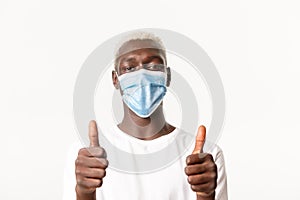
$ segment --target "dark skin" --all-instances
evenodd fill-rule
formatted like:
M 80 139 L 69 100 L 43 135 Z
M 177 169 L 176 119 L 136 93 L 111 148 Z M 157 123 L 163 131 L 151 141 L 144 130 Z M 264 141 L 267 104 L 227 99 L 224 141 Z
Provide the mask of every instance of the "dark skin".
M 118 126 L 122 131 L 132 136 L 145 140 L 152 140 L 166 134 L 168 134 L 176 128 L 166 122 L 164 117 L 162 103 L 155 111 L 152 115 L 146 118 L 142 118 L 137 115 L 132 111 L 131 111 L 125 103 L 123 103 L 124 117 L 122 121 Z M 163 54 L 152 41 L 133 41 L 120 48 L 120 56 L 117 60 L 117 65 L 116 70 L 112 72 L 112 80 L 115 88 L 119 90 L 119 84 L 117 74 L 120 76 L 130 70 L 132 66 L 140 66 L 144 64 L 166 64 L 165 58 Z M 170 69 L 168 67 L 165 72 L 168 74 L 167 87 L 170 83 Z M 132 49 L 137 49 L 133 51 L 129 51 Z M 145 49 L 145 46 L 150 47 Z M 122 91 L 120 90 L 120 91 L 122 95 Z
M 187 156 L 186 161 L 187 166 L 185 168 L 185 172 L 188 177 L 187 179 L 190 185 L 192 190 L 196 192 L 197 200 L 215 200 L 215 191 L 217 184 L 217 167 L 211 154 L 203 153 L 203 147 L 205 142 L 206 136 L 206 130 L 205 126 L 200 126 L 197 133 L 195 145 L 194 149 L 191 155 Z
M 77 181 L 76 188 L 77 200 L 96 200 L 96 188 L 101 187 L 108 163 L 105 151 L 100 145 L 98 139 L 98 133 L 96 123 L 93 119 L 89 125 L 89 131 L 90 147 L 80 149 L 75 164 L 76 179 Z M 215 195 L 216 182 L 217 178 L 217 168 L 211 155 L 202 153 L 205 137 L 205 127 L 200 125 L 197 136 L 195 148 L 193 152 L 186 160 L 187 165 L 185 169 L 191 189 L 196 192 L 196 199 L 201 200 L 213 200 Z M 115 88 L 120 90 L 118 79 L 119 76 L 129 71 L 131 66 L 141 66 L 148 63 L 162 64 L 166 64 L 165 56 L 161 50 L 159 50 L 157 44 L 150 40 L 137 40 L 125 43 L 120 49 L 119 54 L 115 71 L 112 72 L 112 81 Z M 129 109 L 125 103 L 123 103 L 124 117 L 122 121 L 118 126 L 122 131 L 134 137 L 144 140 L 152 140 L 172 132 L 176 128 L 167 123 L 164 118 L 162 103 L 149 118 L 141 118 Z M 170 70 L 168 67 L 165 72 L 167 73 L 167 86 L 169 86 L 171 79 Z
M 77 183 L 75 188 L 77 200 L 96 200 L 96 188 L 101 186 L 103 182 L 103 178 L 105 177 L 106 173 L 105 169 L 107 168 L 108 162 L 106 158 L 106 154 L 104 149 L 100 146 L 98 138 L 98 132 L 96 123 L 93 119 L 89 125 L 89 134 L 90 146 L 79 150 L 77 158 L 75 162 L 75 167 L 76 181 Z

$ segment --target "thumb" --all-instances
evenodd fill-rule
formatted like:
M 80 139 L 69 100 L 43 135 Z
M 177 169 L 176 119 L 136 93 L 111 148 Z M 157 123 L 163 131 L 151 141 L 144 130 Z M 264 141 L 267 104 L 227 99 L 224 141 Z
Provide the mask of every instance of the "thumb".
M 205 126 L 201 125 L 202 126 L 199 126 L 196 138 L 195 146 L 192 154 L 201 153 L 203 153 L 203 147 L 205 142 L 206 136 L 206 130 Z
M 98 133 L 96 121 L 92 120 L 91 120 L 89 124 L 89 133 L 90 147 L 99 147 Z

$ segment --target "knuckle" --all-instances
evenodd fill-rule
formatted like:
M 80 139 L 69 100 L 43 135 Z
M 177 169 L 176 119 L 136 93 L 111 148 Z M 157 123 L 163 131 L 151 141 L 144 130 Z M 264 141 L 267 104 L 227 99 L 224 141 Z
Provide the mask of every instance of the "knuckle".
M 103 162 L 104 168 L 105 170 L 107 168 L 109 163 L 107 159 L 103 159 L 104 163 Z
M 78 185 L 83 185 L 83 180 L 81 178 L 77 178 L 76 181 Z
M 209 160 L 213 161 L 213 156 L 211 154 L 207 154 L 206 157 L 207 160 Z
M 214 168 L 215 164 L 214 161 L 209 161 L 209 163 L 208 163 L 210 167 L 210 168 Z
M 101 187 L 102 183 L 102 180 L 100 178 L 97 182 L 96 187 Z
M 106 176 L 106 171 L 105 170 L 101 170 L 101 176 L 102 178 Z
M 108 160 L 106 159 L 100 159 L 100 161 L 104 167 L 105 169 L 108 165 Z
M 195 192 L 197 192 L 197 187 L 195 185 L 191 185 L 191 189 Z
M 214 162 L 210 162 L 210 164 L 209 162 L 207 166 L 208 170 L 215 171 L 216 171 L 216 166 Z
M 75 161 L 75 165 L 78 166 L 83 164 L 84 162 L 83 161 L 83 157 L 79 155 Z
M 75 161 L 75 165 L 77 166 L 81 164 L 81 159 L 78 157 Z
M 209 192 L 210 184 L 203 184 L 202 186 L 202 190 L 207 192 L 208 190 Z
M 216 187 L 216 184 L 214 182 L 210 182 L 212 183 L 207 184 L 205 190 L 208 191 L 214 191 Z
M 189 163 L 191 159 L 191 155 L 190 155 L 186 157 L 186 163 L 188 164 Z
M 81 170 L 77 168 L 75 170 L 75 174 L 77 175 L 81 175 Z
M 214 163 L 211 169 L 212 169 L 213 173 L 214 171 L 216 174 L 218 169 L 216 164 Z
M 212 191 L 214 188 L 213 184 L 208 184 L 205 189 L 207 191 Z
M 212 179 L 216 179 L 216 173 L 215 172 L 211 172 L 209 175 L 209 178 Z
M 92 156 L 97 157 L 104 157 L 106 154 L 104 148 L 100 147 L 93 147 L 89 149 L 90 152 Z
M 188 174 L 189 174 L 190 170 L 189 167 L 185 167 L 185 173 Z
M 217 187 L 217 180 L 215 180 L 213 184 L 213 189 L 216 189 Z
M 92 188 L 95 187 L 95 183 L 91 181 L 87 181 L 86 183 L 88 188 Z
M 211 185 L 211 186 L 210 190 L 214 190 L 217 186 L 217 181 L 214 181 Z
M 101 156 L 106 157 L 106 152 L 104 148 L 100 147 L 101 152 L 100 150 L 101 153 Z
M 86 148 L 82 148 L 78 151 L 78 155 L 81 155 L 85 153 L 86 152 Z
M 102 156 L 104 152 L 104 149 L 100 147 L 98 147 L 96 151 L 97 153 L 96 152 L 97 156 Z
M 194 180 L 192 176 L 188 176 L 188 183 L 191 184 L 192 184 Z

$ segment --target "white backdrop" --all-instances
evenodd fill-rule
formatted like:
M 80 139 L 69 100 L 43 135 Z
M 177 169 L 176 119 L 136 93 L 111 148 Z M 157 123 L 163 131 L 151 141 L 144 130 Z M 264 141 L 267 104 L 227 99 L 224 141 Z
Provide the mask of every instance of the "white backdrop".
M 18 199 L 43 200 L 61 199 L 63 190 L 62 185 L 63 169 L 68 147 L 78 139 L 75 129 L 72 112 L 72 98 L 74 82 L 81 65 L 90 53 L 100 44 L 112 36 L 128 30 L 148 27 L 169 29 L 182 33 L 200 44 L 213 60 L 224 83 L 227 101 L 226 120 L 221 139 L 218 144 L 222 147 L 225 155 L 228 178 L 229 198 L 234 200 L 271 199 L 300 199 L 300 193 L 298 180 L 300 167 L 299 128 L 300 99 L 299 88 L 300 16 L 297 1 L 261 1 L 257 0 L 241 1 L 234 0 L 224 1 L 163 1 L 159 0 L 145 1 L 76 1 L 0 0 L 0 121 L 0 152 L 1 156 L 0 175 L 0 199 Z

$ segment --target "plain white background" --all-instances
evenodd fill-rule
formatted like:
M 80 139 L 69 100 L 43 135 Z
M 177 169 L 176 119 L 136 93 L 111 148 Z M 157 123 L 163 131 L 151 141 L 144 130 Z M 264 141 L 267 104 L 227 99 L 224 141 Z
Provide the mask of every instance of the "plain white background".
M 81 65 L 89 54 L 104 41 L 112 36 L 131 29 L 150 27 L 171 29 L 189 37 L 201 45 L 215 63 L 224 83 L 227 101 L 226 121 L 219 144 L 225 153 L 228 181 L 229 198 L 234 200 L 271 199 L 300 199 L 299 181 L 300 177 L 299 130 L 300 97 L 299 93 L 300 75 L 299 60 L 300 44 L 299 7 L 296 1 L 261 1 L 257 0 L 247 1 L 230 0 L 226 1 L 164 1 L 159 0 L 147 1 L 75 1 L 40 1 L 36 0 L 20 1 L 2 0 L 0 4 L 0 121 L 0 150 L 1 154 L 0 175 L 0 199 L 62 199 L 62 182 L 64 163 L 68 147 L 78 139 L 75 129 L 72 112 L 72 98 L 74 82 Z

